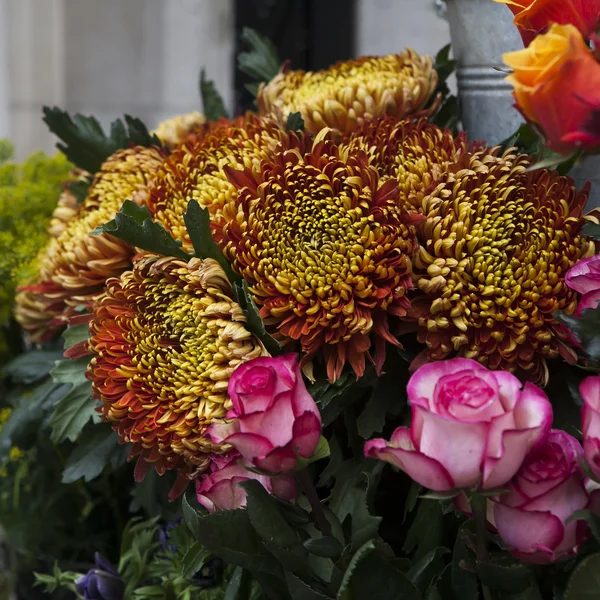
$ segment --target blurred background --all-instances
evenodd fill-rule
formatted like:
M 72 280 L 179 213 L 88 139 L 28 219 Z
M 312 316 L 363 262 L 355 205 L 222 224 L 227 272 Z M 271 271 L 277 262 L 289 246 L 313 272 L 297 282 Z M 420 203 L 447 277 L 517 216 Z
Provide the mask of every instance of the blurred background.
M 419 52 L 433 55 L 449 41 L 448 25 L 435 13 L 435 0 L 0 0 L 0 137 L 9 137 L 15 144 L 18 159 L 39 148 L 51 153 L 56 142 L 40 118 L 42 105 L 57 105 L 69 111 L 95 115 L 104 125 L 126 113 L 140 118 L 151 128 L 163 119 L 178 113 L 201 109 L 198 88 L 199 69 L 204 66 L 208 77 L 214 81 L 233 114 L 251 107 L 252 99 L 245 89 L 243 76 L 236 72 L 235 60 L 243 27 L 247 26 L 269 36 L 277 46 L 281 59 L 290 59 L 294 68 L 321 69 L 338 60 L 369 54 L 389 54 L 410 46 Z

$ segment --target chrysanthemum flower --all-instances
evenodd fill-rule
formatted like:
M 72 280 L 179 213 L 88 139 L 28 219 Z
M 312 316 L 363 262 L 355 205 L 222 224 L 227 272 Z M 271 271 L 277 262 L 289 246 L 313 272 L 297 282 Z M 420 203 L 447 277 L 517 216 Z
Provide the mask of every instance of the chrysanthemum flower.
M 79 209 L 79 202 L 77 196 L 70 190 L 70 184 L 82 181 L 92 177 L 85 171 L 76 169 L 71 172 L 72 179 L 63 185 L 63 189 L 53 213 L 48 226 L 48 234 L 53 237 L 58 237 L 66 228 L 70 221 L 74 219 L 78 213 Z
M 415 278 L 423 295 L 413 300 L 411 315 L 418 320 L 420 341 L 426 344 L 429 359 L 438 360 L 453 354 L 475 359 L 490 368 L 507 370 L 540 384 L 545 384 L 548 378 L 546 360 L 561 356 L 570 362 L 576 359 L 574 352 L 565 342 L 568 335 L 554 319 L 553 313 L 559 309 L 570 315 L 577 307 L 577 295 L 565 284 L 565 274 L 579 259 L 593 254 L 593 242 L 580 235 L 583 209 L 588 195 L 589 187 L 578 193 L 571 178 L 543 169 L 525 172 L 532 162 L 529 157 L 508 152 L 501 156 L 495 150 L 465 155 L 423 202 L 425 221 L 420 230 L 422 246 L 414 258 Z
M 278 143 L 289 136 L 271 121 L 248 114 L 231 121 L 224 119 L 208 125 L 196 135 L 196 140 L 179 146 L 158 170 L 155 181 L 151 187 L 147 204 L 155 220 L 163 225 L 175 239 L 182 241 L 184 250 L 192 251 L 192 247 L 183 218 L 189 200 L 194 199 L 204 208 L 208 208 L 212 218 L 229 220 L 235 216 L 237 191 L 225 174 L 224 167 L 229 166 L 235 169 L 251 168 L 259 165 L 261 159 L 268 157 Z
M 409 48 L 401 53 L 380 57 L 365 57 L 338 63 L 324 70 L 316 72 L 295 71 L 285 68 L 267 84 L 260 88 L 257 100 L 260 112 L 264 114 L 273 114 L 284 123 L 290 113 L 300 112 L 304 120 L 306 130 L 315 133 L 328 126 L 343 135 L 350 134 L 366 119 L 386 115 L 401 119 L 425 110 L 436 89 L 438 78 L 430 57 L 420 55 Z
M 383 182 L 392 177 L 398 181 L 400 202 L 409 210 L 419 210 L 422 201 L 429 187 L 443 175 L 469 148 L 464 133 L 454 137 L 450 130 L 441 128 L 423 119 L 415 121 L 411 119 L 399 120 L 387 117 L 368 120 L 341 144 L 342 153 L 352 153 L 362 149 L 367 153 L 370 165 L 376 168 Z
M 147 463 L 153 463 L 159 475 L 169 468 L 192 474 L 208 467 L 211 454 L 226 452 L 230 447 L 213 445 L 203 433 L 213 418 L 223 418 L 232 405 L 227 393 L 228 381 L 235 368 L 243 362 L 267 354 L 261 344 L 245 327 L 246 318 L 241 308 L 231 297 L 231 286 L 220 266 L 213 260 L 190 259 L 189 263 L 178 259 L 147 255 L 136 262 L 132 270 L 108 281 L 106 295 L 96 303 L 90 327 L 91 334 L 90 347 L 95 354 L 87 374 L 103 405 L 103 413 L 124 441 L 133 443 L 131 456 L 139 456 Z
M 297 340 L 307 358 L 322 352 L 326 363 L 328 376 L 332 381 L 339 377 L 347 361 L 358 376 L 363 374 L 367 354 L 380 369 L 385 355 L 385 340 L 397 343 L 388 330 L 388 315 L 404 316 L 408 308 L 407 289 L 411 288 L 411 256 L 415 248 L 413 230 L 405 222 L 406 215 L 398 205 L 398 185 L 392 178 L 382 184 L 375 169 L 368 166 L 366 156 L 362 151 L 341 161 L 337 148 L 330 142 L 320 141 L 306 156 L 294 149 L 279 153 L 269 161 L 263 161 L 260 171 L 228 171 L 240 191 L 237 218 L 225 224 L 222 231 L 224 251 L 235 268 L 248 282 L 267 325 L 282 342 Z
M 52 239 L 37 259 L 39 274 L 37 280 L 24 287 L 17 297 L 16 318 L 34 341 L 43 340 L 65 325 L 59 318 L 67 306 L 76 306 L 87 301 L 101 293 L 108 278 L 118 275 L 130 267 L 134 250 L 130 245 L 107 234 L 96 236 L 90 233 L 97 227 L 113 219 L 124 201 L 135 197 L 135 193 L 142 193 L 165 158 L 165 154 L 157 148 L 134 147 L 116 152 L 106 161 L 92 183 L 86 200 L 79 208 L 75 216 L 58 237 Z
M 175 116 L 160 123 L 152 133 L 158 137 L 167 147 L 174 148 L 187 140 L 189 136 L 200 130 L 206 122 L 205 116 L 197 111 Z

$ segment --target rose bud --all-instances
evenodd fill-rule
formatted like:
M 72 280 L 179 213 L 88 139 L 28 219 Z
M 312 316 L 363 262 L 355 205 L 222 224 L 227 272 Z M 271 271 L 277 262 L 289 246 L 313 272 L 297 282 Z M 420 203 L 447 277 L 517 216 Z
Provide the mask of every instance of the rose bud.
M 579 389 L 584 402 L 582 410 L 582 424 L 583 444 L 585 459 L 590 470 L 596 480 L 600 481 L 600 376 L 590 376 L 583 380 Z
M 514 87 L 514 94 L 518 107 L 526 118 L 540 127 L 545 135 L 548 146 L 559 153 L 566 154 L 590 145 L 596 146 L 596 137 L 585 133 L 589 120 L 597 106 L 600 86 L 600 67 L 578 30 L 572 25 L 555 25 L 551 26 L 548 33 L 536 37 L 529 47 L 521 51 L 504 54 L 504 61 L 514 72 L 506 78 Z
M 598 301 L 600 301 L 600 253 L 591 257 L 581 260 L 574 265 L 566 274 L 565 281 L 568 287 L 574 290 L 582 295 L 574 315 L 579 316 L 583 310 L 597 307 Z
M 375 439 L 365 443 L 365 456 L 386 461 L 404 471 L 413 479 L 425 487 L 437 491 L 448 491 L 458 488 L 497 488 L 509 481 L 518 470 L 527 452 L 537 443 L 543 442 L 550 430 L 552 419 L 552 406 L 540 389 L 528 382 L 521 390 L 521 383 L 515 376 L 503 371 L 491 371 L 471 359 L 456 358 L 451 360 L 434 362 L 421 366 L 411 378 L 406 389 L 412 412 L 411 428 L 400 427 L 394 431 L 390 441 Z
M 86 600 L 123 600 L 125 589 L 125 584 L 112 564 L 101 556 L 99 553 L 95 553 L 95 560 L 96 567 L 89 570 L 87 574 L 81 577 L 75 581 L 75 586 L 78 594 Z
M 196 480 L 196 491 L 198 502 L 209 512 L 242 508 L 246 506 L 246 490 L 237 484 L 253 479 L 259 481 L 268 492 L 288 501 L 293 500 L 297 494 L 295 481 L 291 473 L 286 473 L 273 477 L 258 474 L 248 470 L 240 463 L 241 457 L 238 452 L 234 451 L 226 455 L 213 457 L 210 471 Z
M 595 32 L 600 21 L 600 0 L 493 0 L 508 5 L 514 16 L 514 22 L 522 36 L 524 44 L 527 45 L 540 33 L 546 32 L 553 22 L 562 25 L 570 24 L 576 27 L 584 38 L 589 38 L 591 34 Z
M 227 443 L 234 447 L 250 464 L 273 474 L 292 470 L 297 466 L 298 458 L 310 458 L 317 447 L 321 432 L 321 418 L 318 408 L 305 386 L 298 363 L 297 355 L 290 354 L 274 358 L 262 357 L 244 363 L 235 370 L 229 381 L 228 391 L 234 407 L 226 415 L 229 422 L 221 423 L 213 422 L 207 431 L 213 443 Z
M 584 473 L 581 467 L 582 449 L 580 443 L 563 431 L 552 430 L 545 444 L 534 449 L 526 458 L 518 473 L 508 487 L 509 492 L 497 496 L 494 502 L 494 524 L 503 540 L 507 543 L 512 554 L 524 561 L 541 564 L 547 564 L 567 558 L 577 553 L 578 547 L 586 540 L 588 529 L 583 521 L 566 522 L 576 511 L 590 507 L 589 495 L 586 490 Z

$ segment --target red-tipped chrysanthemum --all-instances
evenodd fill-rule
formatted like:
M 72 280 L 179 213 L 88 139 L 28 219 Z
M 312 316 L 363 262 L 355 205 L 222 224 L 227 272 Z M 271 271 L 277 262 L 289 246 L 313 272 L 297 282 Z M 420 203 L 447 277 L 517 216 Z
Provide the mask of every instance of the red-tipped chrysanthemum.
M 407 290 L 411 288 L 411 256 L 415 248 L 413 230 L 406 223 L 406 214 L 398 205 L 398 185 L 392 178 L 382 184 L 375 169 L 368 166 L 366 154 L 359 152 L 341 160 L 337 148 L 330 142 L 320 141 L 306 156 L 294 149 L 279 153 L 270 160 L 262 162 L 260 170 L 228 171 L 239 190 L 237 218 L 224 224 L 221 243 L 234 268 L 247 280 L 268 326 L 281 341 L 297 340 L 307 357 L 323 354 L 331 381 L 339 377 L 347 361 L 358 376 L 363 374 L 367 355 L 380 369 L 385 355 L 385 340 L 397 343 L 388 330 L 388 315 L 404 316 L 408 308 Z
M 228 166 L 236 169 L 257 168 L 263 158 L 270 156 L 278 143 L 291 136 L 270 121 L 249 114 L 231 121 L 224 119 L 206 126 L 196 134 L 196 141 L 191 141 L 178 147 L 161 167 L 150 190 L 148 206 L 155 220 L 160 223 L 178 240 L 182 241 L 184 250 L 192 251 L 193 249 L 183 218 L 188 202 L 192 199 L 196 200 L 202 208 L 207 208 L 213 219 L 226 221 L 235 217 L 236 211 L 237 190 L 225 174 L 224 168 Z
M 429 359 L 437 360 L 456 355 L 475 359 L 490 368 L 507 370 L 540 384 L 545 384 L 548 378 L 546 360 L 560 356 L 573 362 L 577 357 L 566 342 L 567 334 L 554 318 L 555 311 L 573 312 L 577 305 L 577 295 L 565 284 L 565 274 L 579 259 L 594 253 L 594 244 L 581 235 L 582 213 L 588 194 L 589 186 L 578 194 L 571 179 L 543 169 L 526 172 L 532 161 L 529 157 L 508 152 L 502 155 L 490 150 L 466 155 L 451 170 L 422 204 L 426 220 L 420 229 L 421 247 L 413 261 L 416 281 L 421 295 L 413 300 L 411 315 L 418 320 L 420 341 L 426 344 Z
M 246 361 L 266 354 L 261 344 L 245 327 L 246 318 L 242 309 L 232 298 L 231 286 L 220 266 L 213 260 L 191 259 L 188 263 L 178 259 L 147 255 L 135 263 L 134 269 L 108 281 L 105 296 L 95 303 L 91 331 L 90 347 L 95 355 L 87 371 L 95 392 L 101 400 L 103 414 L 125 442 L 132 442 L 131 456 L 141 456 L 142 463 L 138 462 L 137 473 L 142 475 L 149 464 L 153 464 L 160 475 L 170 468 L 191 476 L 207 467 L 212 454 L 226 452 L 230 447 L 214 445 L 203 434 L 213 418 L 223 418 L 232 405 L 227 393 L 228 381 L 235 368 Z
M 370 165 L 376 168 L 382 180 L 394 178 L 398 181 L 400 202 L 409 210 L 420 210 L 420 205 L 427 191 L 468 149 L 468 145 L 464 134 L 454 137 L 450 130 L 441 128 L 423 119 L 417 121 L 408 119 L 399 121 L 388 116 L 367 121 L 341 144 L 342 153 L 352 153 L 362 149 L 367 153 Z
M 125 200 L 134 198 L 136 194 L 144 195 L 145 189 L 166 156 L 164 152 L 156 148 L 134 147 L 114 153 L 102 166 L 91 185 L 86 199 L 83 204 L 76 208 L 76 212 L 42 251 L 37 258 L 38 278 L 22 289 L 17 296 L 15 315 L 22 326 L 29 334 L 32 341 L 42 341 L 66 325 L 61 317 L 72 307 L 89 301 L 102 292 L 107 279 L 118 275 L 130 267 L 135 250 L 128 244 L 108 234 L 91 235 L 95 228 L 113 219 Z

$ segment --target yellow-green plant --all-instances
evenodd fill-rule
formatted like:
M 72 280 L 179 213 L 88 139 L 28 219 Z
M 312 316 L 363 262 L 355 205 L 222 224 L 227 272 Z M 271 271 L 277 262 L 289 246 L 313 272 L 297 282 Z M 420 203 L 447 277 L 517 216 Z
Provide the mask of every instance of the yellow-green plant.
M 15 290 L 19 282 L 27 279 L 32 260 L 47 241 L 48 237 L 46 231 L 49 219 L 56 205 L 62 189 L 62 182 L 67 180 L 72 166 L 61 153 L 51 157 L 39 152 L 32 154 L 22 163 L 12 162 L 13 148 L 9 140 L 0 140 L 0 326 L 4 326 L 9 319 L 12 311 Z M 0 357 L 6 350 L 6 341 L 2 332 L 0 335 Z

